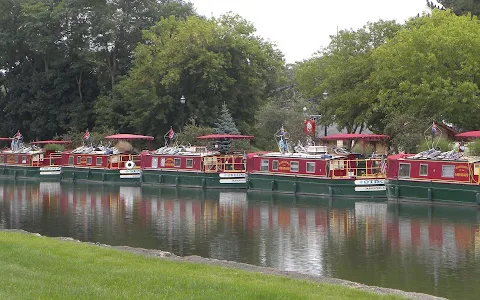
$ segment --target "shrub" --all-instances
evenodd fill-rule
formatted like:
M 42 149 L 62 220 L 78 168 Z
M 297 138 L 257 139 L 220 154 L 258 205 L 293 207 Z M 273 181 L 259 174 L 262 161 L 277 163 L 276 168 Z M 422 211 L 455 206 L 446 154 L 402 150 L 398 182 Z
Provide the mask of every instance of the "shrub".
M 52 151 L 61 152 L 65 150 L 65 146 L 61 144 L 46 144 L 43 148 L 45 149 L 43 150 Z
M 434 147 L 439 147 L 441 151 L 449 151 L 454 149 L 454 143 L 450 140 L 444 138 L 440 138 L 439 140 L 435 139 L 433 143 Z M 430 140 L 424 140 L 417 149 L 417 152 L 420 152 L 431 149 L 432 145 L 432 141 Z
M 476 156 L 480 156 L 480 140 L 476 139 L 478 140 L 471 141 L 473 142 L 468 143 L 468 151 L 469 155 Z

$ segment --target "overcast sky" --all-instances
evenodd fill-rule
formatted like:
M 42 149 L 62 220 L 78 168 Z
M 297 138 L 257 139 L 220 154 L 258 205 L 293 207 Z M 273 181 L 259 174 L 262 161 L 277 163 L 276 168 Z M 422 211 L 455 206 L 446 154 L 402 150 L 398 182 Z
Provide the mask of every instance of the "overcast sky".
M 291 63 L 309 58 L 322 47 L 327 46 L 330 40 L 329 36 L 336 34 L 337 29 L 357 29 L 369 22 L 374 22 L 380 19 L 387 20 L 396 20 L 402 24 L 405 20 L 427 10 L 426 1 L 422 0 L 322 0 L 296 0 L 292 1 L 282 0 L 189 0 L 196 8 L 198 13 L 208 17 L 212 16 L 217 17 L 227 12 L 231 11 L 241 16 L 254 24 L 259 35 L 277 44 L 278 48 L 283 52 L 287 63 Z

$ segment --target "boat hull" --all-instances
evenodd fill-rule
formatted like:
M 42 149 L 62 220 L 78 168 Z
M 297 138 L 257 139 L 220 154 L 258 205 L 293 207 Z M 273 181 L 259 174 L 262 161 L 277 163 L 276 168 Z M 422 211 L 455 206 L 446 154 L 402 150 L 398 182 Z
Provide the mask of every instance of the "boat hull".
M 472 184 L 466 184 L 446 182 L 405 180 L 393 180 L 391 179 L 386 181 L 388 200 L 393 201 L 418 202 L 427 203 L 433 203 L 469 205 L 480 205 L 480 185 Z
M 113 169 L 91 168 L 85 168 L 65 166 L 62 169 L 62 181 L 79 182 L 77 181 L 86 182 L 92 182 L 113 184 L 132 185 L 141 185 L 142 170 L 123 170 Z
M 142 176 L 142 184 L 149 185 L 170 186 L 204 188 L 225 189 L 247 189 L 247 183 L 246 175 L 236 174 L 234 173 L 230 176 L 224 176 L 219 173 L 208 173 L 192 171 L 178 171 L 174 170 L 170 171 L 166 170 L 147 170 L 149 169 L 143 171 Z
M 293 176 L 273 174 L 264 174 L 254 173 L 248 175 L 248 190 L 278 193 L 284 193 L 304 195 L 312 195 L 336 197 L 363 198 L 385 198 L 386 196 L 384 183 L 383 179 L 378 180 L 370 185 L 364 183 L 367 181 L 361 182 L 351 179 L 337 179 L 301 176 Z
M 61 179 L 62 167 L 55 167 L 55 170 L 52 168 L 48 170 L 44 170 L 44 168 L 31 166 L 2 165 L 0 167 L 0 177 L 5 178 L 19 179 L 26 180 L 54 181 L 60 181 Z

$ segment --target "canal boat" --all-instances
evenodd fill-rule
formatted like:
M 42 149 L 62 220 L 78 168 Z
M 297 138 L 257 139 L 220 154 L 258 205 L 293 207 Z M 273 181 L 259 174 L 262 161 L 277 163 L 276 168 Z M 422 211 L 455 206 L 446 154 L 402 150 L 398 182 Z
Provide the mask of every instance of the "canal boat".
M 474 205 L 480 205 L 480 157 L 471 155 L 464 148 L 463 141 L 480 138 L 480 131 L 457 133 L 456 138 L 461 141 L 456 149 L 443 152 L 433 145 L 430 149 L 417 154 L 401 154 L 393 155 L 388 157 L 388 167 L 386 184 L 387 186 L 387 196 L 389 200 L 398 201 L 406 201 L 436 203 L 442 203 Z
M 152 141 L 154 138 L 150 136 L 131 134 L 117 134 L 108 136 L 104 139 L 116 142 L 116 146 L 110 144 L 106 146 L 100 145 L 95 146 L 86 144 L 77 148 L 70 152 L 62 154 L 63 171 L 62 179 L 68 181 L 85 181 L 102 182 L 126 184 L 140 185 L 142 172 L 141 165 L 141 152 L 133 150 L 129 141 L 141 140 Z M 84 136 L 84 140 L 88 140 L 88 130 Z
M 19 131 L 13 138 L 0 138 L 0 141 L 8 141 L 11 143 L 9 148 L 2 149 L 0 152 L 0 176 L 5 177 L 11 177 L 17 179 L 60 180 L 62 169 L 62 152 L 54 149 L 56 147 L 50 147 L 46 145 L 66 145 L 72 143 L 69 141 L 49 140 L 32 142 L 28 144 L 23 144 L 23 137 Z
M 165 146 L 154 151 L 142 154 L 142 168 L 143 172 L 142 179 L 142 184 L 190 187 L 236 189 L 245 189 L 247 180 L 246 169 L 246 153 L 225 151 L 220 150 L 219 144 L 225 143 L 229 143 L 233 140 L 248 140 L 253 138 L 253 136 L 244 135 L 222 134 L 212 134 L 198 137 L 199 140 L 210 140 L 215 141 L 213 149 L 203 146 L 186 146 L 168 143 Z
M 275 134 L 279 150 L 278 152 L 257 153 L 249 154 L 248 159 L 248 189 L 253 190 L 298 194 L 366 198 L 385 197 L 385 186 L 384 182 L 386 167 L 386 160 L 385 155 L 373 154 L 369 156 L 347 151 L 345 148 L 327 144 L 329 142 L 335 141 L 338 145 L 340 141 L 345 141 L 351 145 L 352 141 L 360 142 L 363 146 L 368 143 L 373 144 L 379 150 L 385 151 L 384 142 L 389 136 L 372 134 L 344 134 L 327 136 L 322 139 L 326 145 L 314 145 L 312 140 L 305 146 L 299 144 L 291 149 L 288 133 L 283 128 Z

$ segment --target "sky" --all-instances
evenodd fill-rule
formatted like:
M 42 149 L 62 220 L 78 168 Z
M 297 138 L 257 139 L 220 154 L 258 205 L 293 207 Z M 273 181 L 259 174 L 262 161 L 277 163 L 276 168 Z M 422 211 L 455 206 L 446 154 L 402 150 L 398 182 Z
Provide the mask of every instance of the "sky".
M 257 30 L 257 34 L 270 41 L 275 43 L 285 56 L 286 63 L 291 63 L 308 59 L 318 50 L 328 45 L 331 35 L 335 35 L 337 30 L 348 29 L 359 29 L 368 22 L 374 22 L 380 20 L 395 20 L 400 23 L 411 17 L 428 10 L 425 0 L 341 0 L 296 0 L 292 1 L 282 0 L 188 0 L 195 5 L 197 13 L 209 17 L 217 17 L 230 11 L 253 23 Z

